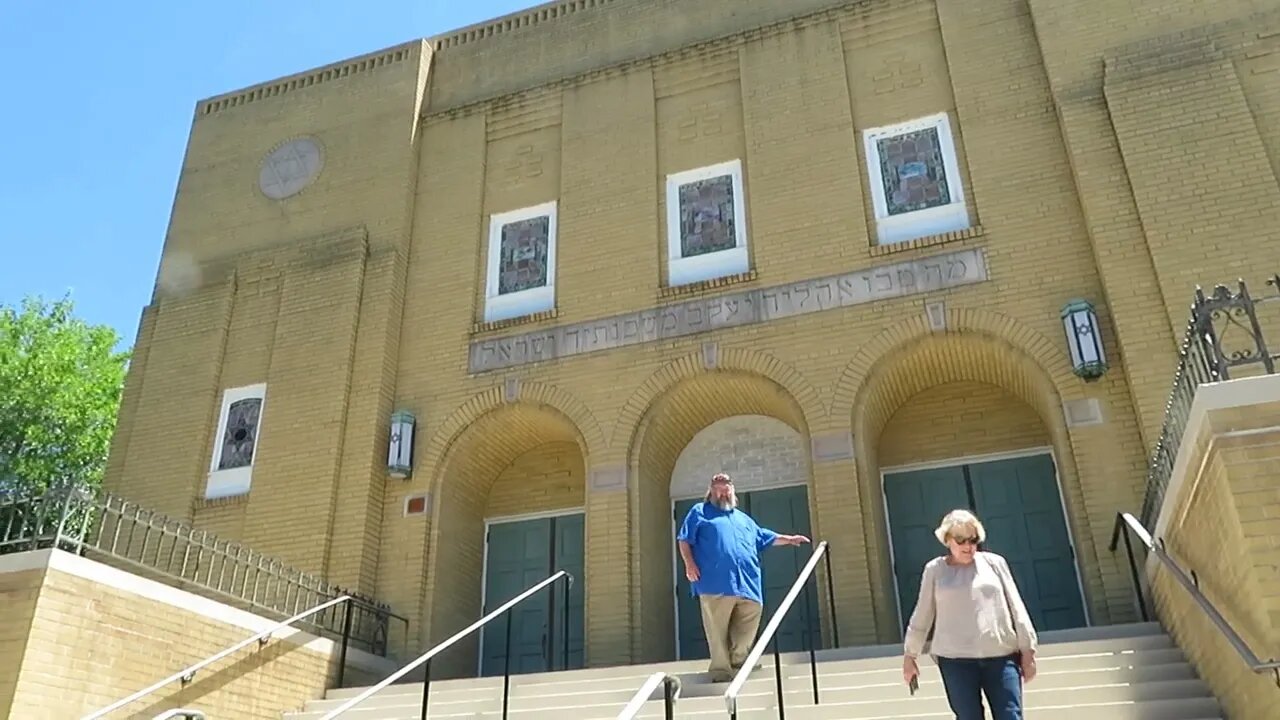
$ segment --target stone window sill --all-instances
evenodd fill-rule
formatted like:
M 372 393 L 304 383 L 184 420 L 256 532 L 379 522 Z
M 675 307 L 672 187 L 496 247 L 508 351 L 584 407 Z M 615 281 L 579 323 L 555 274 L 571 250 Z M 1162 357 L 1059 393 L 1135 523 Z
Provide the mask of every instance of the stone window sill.
M 518 326 L 533 324 L 558 318 L 558 309 L 554 308 L 550 310 L 517 317 L 488 322 L 474 322 L 472 328 L 472 334 L 482 334 Z
M 983 227 L 979 224 L 963 230 L 921 237 L 912 240 L 881 245 L 872 245 L 871 252 L 872 257 L 879 257 L 916 249 L 936 246 L 981 237 L 985 234 Z
M 204 498 L 196 499 L 192 505 L 193 510 L 200 510 L 216 508 L 223 508 L 247 504 L 249 496 L 247 492 L 241 494 L 230 496 L 214 498 Z
M 754 268 L 746 272 L 675 286 L 664 286 L 659 289 L 657 297 L 661 300 L 694 295 L 708 291 L 757 280 L 759 276 Z

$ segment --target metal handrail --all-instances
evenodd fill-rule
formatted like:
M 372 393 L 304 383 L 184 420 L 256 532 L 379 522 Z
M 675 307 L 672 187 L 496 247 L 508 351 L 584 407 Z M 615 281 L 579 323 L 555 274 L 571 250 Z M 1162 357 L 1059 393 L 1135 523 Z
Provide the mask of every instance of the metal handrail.
M 191 709 L 179 708 L 170 710 L 156 716 L 152 720 L 169 720 L 173 718 L 184 718 L 187 720 L 206 720 L 206 716 L 202 711 Z
M 724 698 L 731 718 L 737 720 L 738 697 L 748 677 L 759 661 L 769 643 L 773 641 L 775 676 L 779 718 L 785 718 L 780 656 L 775 636 L 782 622 L 802 590 L 808 591 L 807 585 L 819 561 L 825 557 L 834 645 L 839 645 L 834 604 L 834 596 L 828 543 L 822 540 L 815 548 L 811 556 L 766 626 L 763 632 L 724 694 Z M 819 701 L 814 642 L 809 642 L 809 649 L 814 700 L 816 705 Z M 806 599 L 806 613 L 809 604 Z
M 1170 571 L 1174 578 L 1190 595 L 1195 602 L 1229 643 L 1253 673 L 1273 672 L 1280 686 L 1280 660 L 1274 659 L 1263 661 L 1259 657 L 1200 589 L 1195 575 L 1185 570 L 1168 554 L 1163 541 L 1155 542 L 1150 534 L 1132 514 L 1122 512 L 1118 514 L 1109 551 L 1115 552 L 1122 530 L 1127 528 L 1166 569 Z M 1129 545 L 1128 534 L 1124 534 L 1126 545 L 1129 550 L 1129 558 L 1139 596 L 1139 602 L 1143 607 L 1143 617 L 1146 618 L 1145 606 L 1138 581 L 1137 565 Z
M 426 717 L 427 692 L 430 680 L 430 662 L 433 658 L 537 593 L 561 579 L 566 579 L 565 625 L 564 630 L 565 635 L 564 650 L 567 657 L 568 647 L 568 606 L 567 599 L 569 586 L 574 579 L 567 571 L 561 570 L 528 589 L 449 638 L 433 647 L 383 680 L 325 714 L 320 720 L 332 720 L 361 703 L 422 665 L 427 664 L 423 695 L 422 717 Z M 507 718 L 507 703 L 509 691 L 510 632 L 512 625 L 508 616 L 507 629 L 507 670 L 504 677 L 503 718 Z
M 615 720 L 632 720 L 643 708 L 660 685 L 664 688 L 664 716 L 666 720 L 673 720 L 675 702 L 678 698 L 681 690 L 681 683 L 677 677 L 664 672 L 656 672 L 649 677 L 619 714 Z
M 272 634 L 305 618 L 339 604 L 356 602 L 351 596 L 344 595 L 316 606 L 273 625 L 269 628 L 222 650 L 151 685 L 105 707 L 84 716 L 81 720 L 96 720 L 180 679 L 185 684 L 191 682 L 197 672 L 255 642 L 266 645 Z M 345 664 L 348 637 L 344 632 L 339 672 Z M 350 604 L 348 603 L 345 630 L 349 634 L 350 624 Z

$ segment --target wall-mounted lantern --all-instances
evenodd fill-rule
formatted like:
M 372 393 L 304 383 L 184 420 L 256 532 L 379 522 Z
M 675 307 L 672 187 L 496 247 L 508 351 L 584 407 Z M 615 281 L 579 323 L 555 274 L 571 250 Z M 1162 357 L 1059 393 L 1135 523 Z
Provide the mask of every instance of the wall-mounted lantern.
M 1067 303 L 1060 312 L 1075 374 L 1087 381 L 1093 381 L 1104 375 L 1108 368 L 1096 313 L 1092 304 L 1085 300 L 1076 299 Z
M 399 411 L 392 415 L 391 420 L 388 463 L 388 471 L 391 477 L 402 479 L 410 477 L 412 469 L 412 457 L 415 421 L 414 415 L 405 411 Z

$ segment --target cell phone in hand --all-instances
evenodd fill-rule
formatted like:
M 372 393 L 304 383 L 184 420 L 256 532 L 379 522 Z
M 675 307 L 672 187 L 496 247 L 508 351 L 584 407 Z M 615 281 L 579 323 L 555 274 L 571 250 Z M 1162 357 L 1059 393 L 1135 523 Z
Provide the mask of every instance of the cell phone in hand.
M 918 676 L 914 676 L 909 683 L 909 687 L 910 693 L 913 697 L 915 695 L 919 688 Z

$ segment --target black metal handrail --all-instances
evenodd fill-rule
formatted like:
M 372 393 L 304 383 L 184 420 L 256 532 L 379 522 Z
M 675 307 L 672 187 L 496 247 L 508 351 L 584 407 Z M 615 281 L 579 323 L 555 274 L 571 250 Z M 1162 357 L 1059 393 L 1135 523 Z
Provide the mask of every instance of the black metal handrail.
M 664 709 L 664 720 L 674 720 L 674 713 L 675 703 L 679 696 L 681 684 L 677 677 L 664 672 L 658 672 L 651 675 L 637 691 L 629 702 L 619 714 L 615 720 L 633 720 L 651 698 L 659 686 L 663 687 Z
M 254 643 L 265 645 L 275 633 L 314 615 L 320 614 L 340 605 L 344 605 L 346 609 L 338 670 L 338 687 L 343 683 L 351 628 L 352 608 L 361 602 L 355 598 L 344 595 L 308 609 L 217 652 L 105 707 L 85 715 L 81 720 L 97 720 L 175 682 L 181 681 L 184 686 L 193 681 L 196 674 L 216 662 Z
M 839 647 L 839 639 L 829 547 L 827 541 L 821 541 L 815 548 L 811 556 L 768 623 L 724 695 L 726 705 L 732 720 L 737 720 L 738 698 L 744 685 L 770 643 L 773 649 L 778 718 L 785 719 L 785 702 L 779 650 L 776 633 L 802 591 L 805 597 L 804 606 L 806 630 L 809 636 L 808 646 L 814 705 L 820 704 L 816 657 L 816 644 L 813 640 L 813 618 L 808 615 L 810 606 L 809 581 L 814 575 L 818 562 L 824 559 L 826 572 L 833 645 Z
M 1225 638 L 1253 673 L 1273 672 L 1277 683 L 1280 687 L 1280 661 L 1272 659 L 1263 662 L 1199 587 L 1198 579 L 1193 572 L 1186 571 L 1169 555 L 1162 541 L 1154 541 L 1147 529 L 1131 514 L 1120 512 L 1117 516 L 1110 547 L 1112 554 L 1117 550 L 1119 537 L 1123 536 L 1142 616 L 1145 621 L 1148 617 L 1145 600 L 1141 588 L 1140 575 L 1136 559 L 1131 546 L 1130 535 L 1137 537 L 1146 549 L 1149 555 L 1155 557 L 1172 575 Z
M 569 651 L 569 591 L 574 578 L 566 571 L 560 570 L 505 603 L 449 638 L 433 647 L 386 678 L 324 715 L 320 720 L 332 720 L 363 702 L 420 666 L 425 665 L 421 710 L 421 719 L 426 720 L 429 695 L 431 660 L 463 639 L 483 628 L 496 618 L 506 615 L 502 718 L 506 720 L 509 711 L 512 610 L 521 603 L 560 580 L 564 579 L 563 622 L 563 647 L 564 665 L 567 670 Z

